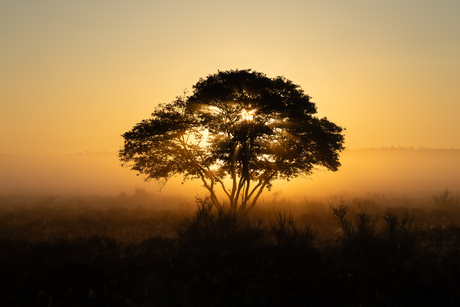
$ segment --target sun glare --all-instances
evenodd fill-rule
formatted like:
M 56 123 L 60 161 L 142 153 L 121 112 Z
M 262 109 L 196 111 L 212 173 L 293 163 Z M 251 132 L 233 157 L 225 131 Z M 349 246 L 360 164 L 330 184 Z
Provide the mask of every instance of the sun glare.
M 244 120 L 251 121 L 254 119 L 254 115 L 255 111 L 254 109 L 249 111 L 246 111 L 246 109 L 243 109 L 242 112 L 242 116 Z

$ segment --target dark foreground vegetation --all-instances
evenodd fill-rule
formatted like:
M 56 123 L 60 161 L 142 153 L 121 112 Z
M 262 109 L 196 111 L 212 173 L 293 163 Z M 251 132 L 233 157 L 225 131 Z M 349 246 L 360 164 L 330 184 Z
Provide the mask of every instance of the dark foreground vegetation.
M 64 202 L 48 198 L 29 206 L 3 196 L 0 214 L 0 306 L 282 306 L 460 306 L 460 206 L 458 196 L 446 191 L 432 198 L 432 206 L 421 208 L 415 205 L 390 207 L 381 205 L 376 199 L 361 199 L 339 200 L 333 203 L 307 202 L 303 204 L 265 204 L 246 219 L 236 218 L 224 211 L 218 211 L 205 200 L 197 200 L 196 210 L 157 210 L 135 205 L 136 199 L 130 198 L 134 205 L 130 207 L 117 206 L 105 208 L 80 201 Z

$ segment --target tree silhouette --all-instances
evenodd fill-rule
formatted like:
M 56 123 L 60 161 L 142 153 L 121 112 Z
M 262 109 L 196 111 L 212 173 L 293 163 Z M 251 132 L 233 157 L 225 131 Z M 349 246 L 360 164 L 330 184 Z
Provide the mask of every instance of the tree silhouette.
M 201 80 L 193 87 L 193 95 L 178 97 L 171 103 L 157 106 L 151 118 L 138 123 L 132 130 L 124 134 L 124 146 L 119 152 L 119 157 L 123 165 L 145 176 L 145 180 L 156 179 L 164 185 L 172 177 L 182 173 L 184 181 L 191 179 L 200 179 L 217 208 L 223 207 L 216 194 L 216 187 L 220 186 L 227 197 L 233 214 L 249 212 L 254 206 L 265 188 L 270 189 L 274 180 L 279 179 L 287 180 L 312 173 L 316 165 L 335 171 L 340 167 L 339 154 L 343 149 L 344 138 L 342 128 L 324 118 L 320 119 L 316 117 L 316 106 L 300 87 L 283 77 L 269 78 L 264 74 L 247 69 L 241 70 L 220 71 Z

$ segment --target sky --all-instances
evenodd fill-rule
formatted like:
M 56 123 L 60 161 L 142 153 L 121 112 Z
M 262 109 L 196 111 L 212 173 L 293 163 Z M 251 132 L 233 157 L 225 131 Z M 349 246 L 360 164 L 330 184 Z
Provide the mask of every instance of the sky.
M 158 103 L 170 103 L 186 89 L 190 92 L 197 81 L 220 70 L 249 68 L 264 73 L 269 77 L 283 76 L 297 84 L 311 97 L 318 107 L 318 116 L 327 118 L 346 129 L 346 147 L 351 149 L 398 146 L 425 146 L 431 148 L 460 148 L 460 139 L 457 135 L 460 130 L 460 2 L 456 0 L 428 1 L 338 1 L 247 1 L 138 1 L 101 0 L 87 1 L 39 1 L 1 0 L 0 5 L 0 153 L 26 155 L 62 155 L 80 152 L 117 152 L 124 143 L 121 135 L 143 119 L 148 118 Z

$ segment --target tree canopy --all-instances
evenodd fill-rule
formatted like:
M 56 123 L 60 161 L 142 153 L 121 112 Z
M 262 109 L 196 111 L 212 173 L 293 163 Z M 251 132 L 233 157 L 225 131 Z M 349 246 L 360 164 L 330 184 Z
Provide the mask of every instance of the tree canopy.
M 344 148 L 344 140 L 343 129 L 325 118 L 316 117 L 316 106 L 300 87 L 284 77 L 268 78 L 265 74 L 248 69 L 240 70 L 221 71 L 197 82 L 193 87 L 193 95 L 177 97 L 172 103 L 159 105 L 154 111 L 151 118 L 142 121 L 134 126 L 132 130 L 123 134 L 125 146 L 118 152 L 121 162 L 149 180 L 153 179 L 158 180 L 164 185 L 170 178 L 180 174 L 184 181 L 191 179 L 199 179 L 210 194 L 210 198 L 218 208 L 223 206 L 217 196 L 215 188 L 220 187 L 227 197 L 232 213 L 247 213 L 253 208 L 264 189 L 270 189 L 274 180 L 279 179 L 287 180 L 312 174 L 316 166 L 322 166 L 331 171 L 336 171 L 340 165 L 339 154 Z

